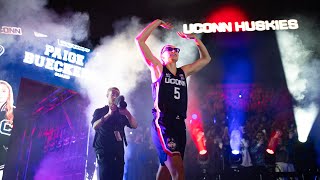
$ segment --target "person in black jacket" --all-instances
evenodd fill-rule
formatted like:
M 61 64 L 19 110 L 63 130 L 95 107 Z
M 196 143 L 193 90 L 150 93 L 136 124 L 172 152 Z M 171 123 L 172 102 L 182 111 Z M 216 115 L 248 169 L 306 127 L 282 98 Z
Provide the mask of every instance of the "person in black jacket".
M 127 144 L 125 135 L 124 131 L 124 127 L 126 126 L 133 129 L 137 128 L 137 124 L 136 120 L 128 110 L 125 103 L 123 98 L 119 101 L 120 93 L 119 88 L 113 87 L 108 89 L 107 93 L 108 105 L 101 108 L 99 108 L 94 111 L 93 118 L 91 122 L 93 127 L 95 130 L 95 135 L 93 145 L 95 151 L 98 164 L 99 178 L 101 180 L 122 180 L 124 171 L 124 143 Z M 120 105 L 125 104 L 125 107 Z

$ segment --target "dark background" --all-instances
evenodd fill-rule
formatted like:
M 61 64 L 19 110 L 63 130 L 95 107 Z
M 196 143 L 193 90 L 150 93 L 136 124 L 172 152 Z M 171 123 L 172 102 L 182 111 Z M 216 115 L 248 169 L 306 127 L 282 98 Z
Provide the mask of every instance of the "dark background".
M 236 0 L 222 1 L 224 0 L 165 0 L 161 1 L 153 0 L 137 0 L 111 1 L 93 0 L 89 1 L 83 0 L 49 0 L 47 7 L 61 14 L 70 11 L 77 11 L 89 13 L 90 19 L 90 33 L 89 38 L 93 45 L 96 45 L 101 37 L 112 34 L 114 33 L 112 25 L 117 20 L 134 16 L 140 17 L 145 24 L 157 18 L 174 19 L 187 21 L 190 23 L 204 18 L 221 6 L 230 5 L 234 5 L 239 7 L 245 11 L 248 15 L 250 20 L 270 20 L 289 16 L 295 14 L 303 14 L 319 20 L 319 6 L 316 5 L 316 1 L 282 0 L 284 1 L 268 1 L 264 0 L 260 1 L 248 0 L 244 1 Z

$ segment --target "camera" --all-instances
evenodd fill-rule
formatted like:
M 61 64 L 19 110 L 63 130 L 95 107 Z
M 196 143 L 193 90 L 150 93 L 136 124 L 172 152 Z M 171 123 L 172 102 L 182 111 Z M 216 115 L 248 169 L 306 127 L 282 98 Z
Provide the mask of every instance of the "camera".
M 115 100 L 115 104 L 117 107 L 117 108 L 121 109 L 125 109 L 127 106 L 127 102 L 126 104 L 125 99 L 123 95 L 118 96 Z

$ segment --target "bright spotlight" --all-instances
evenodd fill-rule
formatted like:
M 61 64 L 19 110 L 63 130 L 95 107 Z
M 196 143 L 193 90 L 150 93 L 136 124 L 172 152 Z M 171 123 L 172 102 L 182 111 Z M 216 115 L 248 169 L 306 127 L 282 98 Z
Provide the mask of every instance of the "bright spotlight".
M 238 150 L 232 150 L 232 154 L 237 155 L 241 152 Z
M 207 150 L 202 150 L 198 153 L 201 155 L 203 155 L 207 153 Z
M 268 148 L 267 150 L 266 148 L 266 152 L 270 154 L 274 154 L 274 151 L 273 150 Z
M 269 154 L 274 154 L 275 151 L 279 143 L 279 141 L 282 135 L 282 132 L 280 130 L 276 130 L 276 131 L 272 136 L 269 141 L 268 146 L 266 150 Z
M 313 63 L 312 57 L 312 53 L 310 51 L 294 33 L 290 33 L 286 31 L 280 31 L 276 33 L 276 34 L 282 62 L 289 91 L 295 100 L 297 104 L 303 104 L 303 107 L 298 105 L 299 106 L 294 107 L 294 113 L 297 129 L 298 134 L 298 138 L 300 142 L 306 142 L 308 138 L 310 131 L 317 116 L 319 112 L 319 107 L 311 100 L 315 97 L 319 97 L 319 89 L 314 85 L 318 84 L 319 79 L 317 75 L 313 74 L 313 72 L 317 72 L 319 66 Z
M 295 118 L 297 126 L 298 137 L 299 141 L 303 143 L 306 142 L 313 124 L 319 111 L 319 108 L 313 103 L 306 108 L 296 107 L 294 109 Z
M 236 129 L 231 131 L 230 140 L 230 146 L 232 150 L 232 154 L 237 155 L 235 154 L 239 154 L 240 147 L 241 135 L 240 131 Z

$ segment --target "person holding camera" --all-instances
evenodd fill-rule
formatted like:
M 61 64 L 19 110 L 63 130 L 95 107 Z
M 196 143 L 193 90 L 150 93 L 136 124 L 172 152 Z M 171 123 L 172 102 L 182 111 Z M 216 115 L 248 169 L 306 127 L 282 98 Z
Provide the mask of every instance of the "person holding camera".
M 124 128 L 126 126 L 133 129 L 137 128 L 137 122 L 133 115 L 128 111 L 126 102 L 124 101 L 124 97 L 120 96 L 120 92 L 118 88 L 114 87 L 108 89 L 107 93 L 108 105 L 101 108 L 95 109 L 91 123 L 95 131 L 95 135 L 93 145 L 95 151 L 98 164 L 98 175 L 100 180 L 122 180 L 124 171 L 124 143 L 127 145 Z

